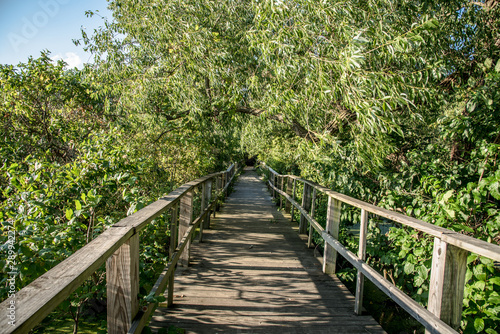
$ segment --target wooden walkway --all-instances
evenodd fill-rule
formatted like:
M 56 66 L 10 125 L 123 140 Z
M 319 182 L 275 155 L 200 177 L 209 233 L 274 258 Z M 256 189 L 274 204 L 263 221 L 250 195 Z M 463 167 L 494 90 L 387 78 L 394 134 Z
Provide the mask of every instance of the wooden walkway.
M 253 171 L 246 170 L 239 178 L 234 190 L 215 219 L 211 223 L 211 229 L 204 231 L 203 242 L 192 244 L 191 265 L 187 268 L 178 268 L 175 277 L 174 304 L 171 308 L 158 307 L 149 326 L 154 330 L 173 326 L 184 329 L 189 333 L 385 333 L 371 316 L 355 316 L 354 311 L 354 297 L 335 276 L 329 276 L 322 273 L 321 264 L 314 256 L 314 251 L 307 248 L 306 242 L 297 233 L 297 226 L 281 214 L 273 203 L 265 185 Z

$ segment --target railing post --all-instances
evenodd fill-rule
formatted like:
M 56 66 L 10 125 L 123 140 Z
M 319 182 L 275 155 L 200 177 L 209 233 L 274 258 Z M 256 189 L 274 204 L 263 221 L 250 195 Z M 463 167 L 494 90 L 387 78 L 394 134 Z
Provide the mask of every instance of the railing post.
M 188 229 L 192 221 L 193 209 L 193 190 L 190 190 L 183 195 L 180 200 L 179 226 L 179 234 L 178 236 L 179 244 Z M 186 242 L 186 246 L 182 254 L 181 254 L 178 262 L 180 266 L 186 267 L 189 265 L 190 253 L 190 246 L 191 240 L 187 239 Z
M 312 198 L 311 213 L 311 217 L 314 218 L 315 211 L 315 207 L 316 197 L 317 196 L 316 192 L 316 188 L 314 188 L 313 191 Z M 308 248 L 311 248 L 312 244 L 313 229 L 311 224 L 309 222 L 309 227 L 308 244 Z
M 271 174 L 271 183 L 275 188 L 276 186 L 276 184 L 275 179 L 276 177 L 274 173 L 275 172 L 269 171 Z M 274 188 L 272 188 L 272 198 L 275 199 L 276 197 L 276 192 Z
M 360 226 L 359 247 L 358 256 L 363 262 L 366 258 L 367 229 L 368 221 L 367 216 L 367 212 L 363 209 L 361 209 L 361 221 Z M 355 312 L 358 316 L 362 314 L 363 295 L 364 287 L 364 274 L 358 270 L 357 276 L 357 280 L 355 298 Z
M 209 205 L 211 201 L 212 187 L 212 179 L 210 179 L 205 182 L 205 185 L 203 197 L 205 200 L 205 208 Z M 206 228 L 210 228 L 210 213 L 211 212 L 207 213 L 206 217 L 203 222 L 203 227 Z
M 120 247 L 106 262 L 107 292 L 107 319 L 108 333 L 113 334 L 118 334 L 127 333 L 132 324 L 133 319 L 137 313 L 139 308 L 138 296 L 139 288 L 139 235 L 135 234 Z
M 206 200 L 205 196 L 206 188 L 206 181 L 202 183 L 201 196 L 200 212 L 200 216 L 202 215 L 206 207 Z M 201 222 L 199 225 L 199 241 L 200 243 L 203 242 L 203 238 L 204 222 Z
M 216 193 L 218 197 L 219 192 L 222 188 L 222 177 L 223 176 L 219 175 L 217 176 L 216 177 Z M 214 217 L 215 219 L 216 211 L 220 211 L 220 206 L 219 199 L 217 196 L 216 200 L 217 200 L 215 207 L 214 213 Z
M 309 184 L 305 182 L 304 181 L 304 186 L 302 202 L 302 208 L 307 212 L 309 212 L 311 203 L 311 188 Z M 299 233 L 302 234 L 306 234 L 307 230 L 307 221 L 304 215 L 301 214 L 299 226 Z
M 289 177 L 287 177 L 287 181 L 286 192 L 290 197 L 292 197 L 293 185 L 293 179 Z M 287 200 L 285 203 L 285 211 L 286 213 L 290 213 L 291 211 L 291 203 Z
M 296 179 L 293 179 L 293 188 L 292 199 L 294 199 L 295 201 L 296 195 Z M 294 214 L 295 206 L 292 205 L 291 208 L 291 222 L 295 221 L 294 220 Z
M 329 196 L 328 200 L 327 215 L 326 230 L 334 239 L 338 240 L 339 233 L 340 221 L 341 202 Z M 324 251 L 323 268 L 323 272 L 327 274 L 334 274 L 336 271 L 336 267 L 337 251 L 331 246 L 325 242 Z
M 280 189 L 283 193 L 284 189 L 284 176 L 279 176 L 280 184 Z M 279 193 L 280 202 L 279 206 L 281 210 L 283 207 L 283 202 L 284 196 L 280 194 Z
M 457 330 L 460 326 L 462 315 L 462 311 L 468 251 L 449 244 L 435 236 L 434 243 L 429 291 L 428 310 L 438 317 L 453 328 Z
M 178 224 L 179 204 L 175 204 L 172 209 L 171 214 L 171 221 L 170 232 L 171 236 L 170 243 L 169 260 L 172 259 L 174 253 L 177 247 L 178 243 Z M 167 305 L 170 306 L 173 304 L 174 280 L 174 271 L 169 278 L 168 286 L 167 301 Z
M 224 172 L 224 180 L 223 185 L 225 188 L 228 183 L 230 178 L 229 176 L 229 172 Z M 224 200 L 227 196 L 227 192 L 228 188 L 226 188 L 224 192 Z

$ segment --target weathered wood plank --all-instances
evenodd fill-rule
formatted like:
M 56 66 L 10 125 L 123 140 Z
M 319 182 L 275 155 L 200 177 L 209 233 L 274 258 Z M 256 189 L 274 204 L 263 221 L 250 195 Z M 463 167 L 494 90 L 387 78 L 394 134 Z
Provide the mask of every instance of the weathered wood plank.
M 112 255 L 120 246 L 135 233 L 132 227 L 111 227 L 94 240 L 24 288 L 16 293 L 16 327 L 8 325 L 8 317 L 0 317 L 0 327 L 7 333 L 25 333 L 39 323 L 63 301 L 93 273 L 104 264 L 108 257 Z M 9 299 L 0 304 L 1 309 L 8 309 Z
M 418 321 L 431 333 L 436 334 L 458 334 L 455 330 L 401 291 L 382 276 L 374 269 L 372 268 L 354 254 L 345 248 L 340 242 L 336 240 L 324 231 L 323 236 L 326 242 L 336 249 L 338 253 L 342 255 L 346 259 L 357 269 L 363 273 L 365 277 L 371 281 L 380 289 Z
M 294 195 L 293 191 L 294 187 L 294 180 L 290 178 L 287 177 L 286 180 L 287 180 L 286 185 L 286 193 L 290 196 Z M 291 211 L 291 204 L 289 201 L 285 201 L 285 211 L 286 213 L 290 213 Z
M 313 189 L 311 210 L 311 214 L 310 215 L 313 220 L 314 218 L 316 203 L 316 195 L 317 197 L 316 189 Z M 308 248 L 311 248 L 312 246 L 312 242 L 313 232 L 314 230 L 312 226 L 310 224 L 309 228 L 308 243 Z
M 139 308 L 138 296 L 139 288 L 139 235 L 136 234 L 128 240 L 106 261 L 107 295 L 107 319 L 108 333 L 113 334 L 123 334 L 127 332 L 131 325 L 133 320 L 137 313 Z
M 169 259 L 172 259 L 178 244 L 178 227 L 179 205 L 177 204 L 172 208 L 171 219 L 171 234 L 169 254 Z M 173 299 L 174 279 L 173 275 L 169 277 L 170 284 L 167 286 L 169 287 L 167 295 L 167 301 L 169 304 L 173 304 Z
M 311 205 L 311 188 L 306 182 L 304 185 L 302 201 L 302 205 L 301 206 L 305 212 L 309 212 Z M 299 233 L 302 234 L 306 234 L 307 230 L 307 220 L 304 214 L 302 214 L 300 218 L 299 229 Z
M 368 218 L 367 213 L 363 208 L 361 211 L 360 233 L 359 240 L 359 248 L 358 255 L 359 259 L 365 261 L 366 257 L 367 230 L 368 226 Z M 358 270 L 357 277 L 355 297 L 356 297 L 355 304 L 355 313 L 361 316 L 363 305 L 362 307 L 363 301 L 364 281 L 364 277 L 363 273 Z
M 188 230 L 193 218 L 193 190 L 185 193 L 181 198 L 180 202 L 179 223 L 179 245 L 187 230 Z M 186 249 L 182 254 L 178 265 L 184 266 L 188 266 L 190 257 L 190 246 L 191 240 L 187 240 Z
M 428 310 L 437 316 L 442 320 L 453 328 L 458 330 L 461 322 L 465 280 L 467 265 L 467 251 L 446 243 L 438 238 L 435 237 L 434 244 L 429 291 L 429 295 Z
M 216 329 L 221 332 L 235 332 L 237 328 L 240 332 L 268 333 L 271 327 L 258 325 L 276 323 L 289 334 L 290 328 L 301 327 L 301 333 L 308 333 L 316 329 L 331 332 L 331 328 L 347 328 L 347 332 L 361 333 L 369 329 L 380 333 L 384 332 L 371 317 L 354 317 L 354 298 L 336 277 L 322 274 L 322 264 L 313 256 L 314 251 L 307 248 L 305 242 L 295 233 L 294 229 L 270 201 L 270 196 L 265 194 L 265 188 L 254 173 L 246 173 L 242 177 L 218 216 L 212 223 L 212 229 L 205 231 L 204 244 L 193 244 L 191 267 L 178 269 L 175 281 L 174 308 L 158 308 L 151 323 L 152 329 L 172 325 L 199 333 L 212 333 Z
M 333 238 L 337 240 L 339 235 L 340 225 L 341 202 L 329 196 L 328 200 L 327 209 L 327 213 L 326 232 L 330 234 Z M 334 274 L 336 271 L 337 253 L 335 249 L 325 241 L 324 247 L 323 266 L 323 272 L 329 274 Z
M 446 229 L 400 213 L 385 209 L 376 206 L 334 191 L 320 185 L 311 181 L 305 180 L 293 175 L 287 175 L 287 176 L 306 183 L 320 191 L 342 202 L 361 209 L 365 209 L 366 211 L 402 224 L 441 239 L 447 243 L 477 254 L 487 257 L 496 261 L 500 261 L 500 246 Z
M 212 198 L 211 199 L 212 193 L 212 180 L 207 180 L 205 184 L 204 199 L 207 204 L 211 202 Z M 203 223 L 203 227 L 206 229 L 210 228 L 210 214 L 207 214 L 205 218 Z

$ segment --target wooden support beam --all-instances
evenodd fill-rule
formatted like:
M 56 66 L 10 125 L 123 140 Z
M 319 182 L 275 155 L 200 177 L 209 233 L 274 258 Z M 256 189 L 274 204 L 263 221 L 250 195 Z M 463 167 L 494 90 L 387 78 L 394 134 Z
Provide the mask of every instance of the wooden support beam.
M 279 178 L 280 182 L 280 190 L 283 191 L 284 191 L 284 176 L 280 176 Z M 283 196 L 279 195 L 278 194 L 280 201 L 279 206 L 281 210 L 283 207 Z
M 366 211 L 363 208 L 361 211 L 360 234 L 359 239 L 359 245 L 358 258 L 365 262 L 366 256 L 367 232 L 368 222 L 368 216 Z M 357 280 L 355 298 L 355 312 L 358 316 L 362 314 L 363 295 L 364 287 L 364 275 L 359 269 L 357 275 Z
M 179 208 L 179 204 L 177 204 L 172 208 L 171 217 L 171 236 L 169 254 L 169 260 L 171 260 L 174 255 L 176 249 L 178 244 L 178 222 Z M 174 275 L 172 274 L 169 278 L 167 297 L 167 304 L 172 306 L 173 302 L 174 282 Z
M 290 196 L 292 196 L 294 187 L 294 181 L 292 178 L 288 177 L 287 176 L 287 180 L 286 193 Z M 289 201 L 285 201 L 285 212 L 290 214 L 292 205 L 291 204 Z
M 132 322 L 138 311 L 139 307 L 138 297 L 139 287 L 139 234 L 135 234 L 120 247 L 106 262 L 107 292 L 107 317 L 108 333 L 113 334 L 120 334 L 127 333 L 132 324 Z
M 180 201 L 179 226 L 178 242 L 180 243 L 186 232 L 188 230 L 193 218 L 193 189 L 183 195 Z M 185 250 L 181 256 L 179 261 L 179 265 L 185 267 L 189 266 L 190 254 L 190 240 L 188 240 Z
M 295 200 L 296 196 L 296 179 L 293 179 L 293 184 L 292 199 Z M 295 206 L 292 206 L 291 211 L 291 222 L 295 221 L 294 220 L 294 212 Z
M 205 200 L 205 207 L 211 202 L 212 188 L 212 179 L 210 179 L 205 182 L 205 185 L 203 197 Z M 209 213 L 204 220 L 200 226 L 203 225 L 203 228 L 210 228 L 210 213 Z
M 447 243 L 439 238 L 435 237 L 434 242 L 429 292 L 428 310 L 450 326 L 455 329 L 459 328 L 461 322 L 466 270 L 467 268 L 467 251 Z
M 305 183 L 304 182 L 304 187 L 302 201 L 302 208 L 307 212 L 309 212 L 311 205 L 311 188 L 309 184 Z M 299 233 L 302 234 L 306 234 L 307 232 L 307 221 L 304 215 L 301 214 L 299 226 Z
M 332 236 L 336 240 L 338 240 L 340 224 L 340 220 L 341 202 L 329 196 L 328 201 L 327 213 L 326 232 Z M 324 250 L 323 267 L 323 272 L 329 274 L 334 274 L 336 271 L 336 266 L 337 252 L 332 246 L 325 242 Z
M 316 199 L 317 194 L 315 188 L 313 189 L 312 200 L 311 212 L 310 216 L 314 219 Z M 309 227 L 308 244 L 308 248 L 311 248 L 312 244 L 312 238 L 314 229 L 309 222 Z

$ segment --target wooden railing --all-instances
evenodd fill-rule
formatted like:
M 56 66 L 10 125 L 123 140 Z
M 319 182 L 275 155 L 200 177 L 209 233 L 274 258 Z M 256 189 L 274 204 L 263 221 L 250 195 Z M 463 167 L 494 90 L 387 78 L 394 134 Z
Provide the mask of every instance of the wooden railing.
M 225 171 L 208 175 L 185 184 L 164 197 L 113 225 L 95 239 L 15 294 L 15 326 L 7 323 L 11 320 L 4 316 L 0 318 L 0 333 L 26 333 L 38 324 L 101 266 L 106 263 L 108 333 L 140 333 L 157 305 L 153 302 L 139 310 L 138 292 L 139 288 L 139 243 L 140 233 L 151 221 L 171 209 L 171 221 L 170 260 L 153 287 L 150 295 L 158 296 L 163 293 L 168 285 L 168 294 L 167 303 L 171 305 L 173 298 L 173 284 L 176 265 L 188 266 L 190 252 L 190 243 L 195 231 L 199 227 L 200 241 L 203 235 L 203 228 L 208 228 L 210 223 L 210 214 L 214 212 L 220 198 L 224 198 L 237 170 L 237 164 L 233 164 Z M 201 212 L 193 221 L 193 195 L 196 188 L 201 189 Z M 10 300 L 5 300 L 0 306 L 2 310 L 8 310 Z M 211 196 L 213 186 L 216 196 Z
M 310 246 L 313 228 L 319 233 L 324 241 L 323 272 L 330 274 L 335 274 L 337 254 L 338 252 L 358 270 L 355 297 L 355 312 L 361 315 L 363 294 L 364 276 L 371 281 L 425 327 L 427 333 L 456 333 L 461 321 L 468 251 L 500 262 L 500 247 L 496 245 L 461 234 L 405 215 L 381 208 L 331 190 L 311 181 L 291 175 L 281 175 L 268 166 L 262 164 L 269 172 L 268 182 L 275 199 L 279 200 L 281 208 L 285 198 L 285 211 L 289 213 L 295 208 L 300 211 L 299 233 L 305 234 L 309 222 L 309 244 Z M 380 216 L 435 237 L 429 288 L 429 297 L 427 310 L 396 287 L 365 262 L 367 235 L 368 213 Z M 361 209 L 359 245 L 358 255 L 354 254 L 338 241 L 341 205 L 343 203 Z M 326 228 L 322 227 L 314 218 L 316 196 L 318 191 L 328 196 Z M 296 202 L 297 181 L 303 184 L 302 204 Z

